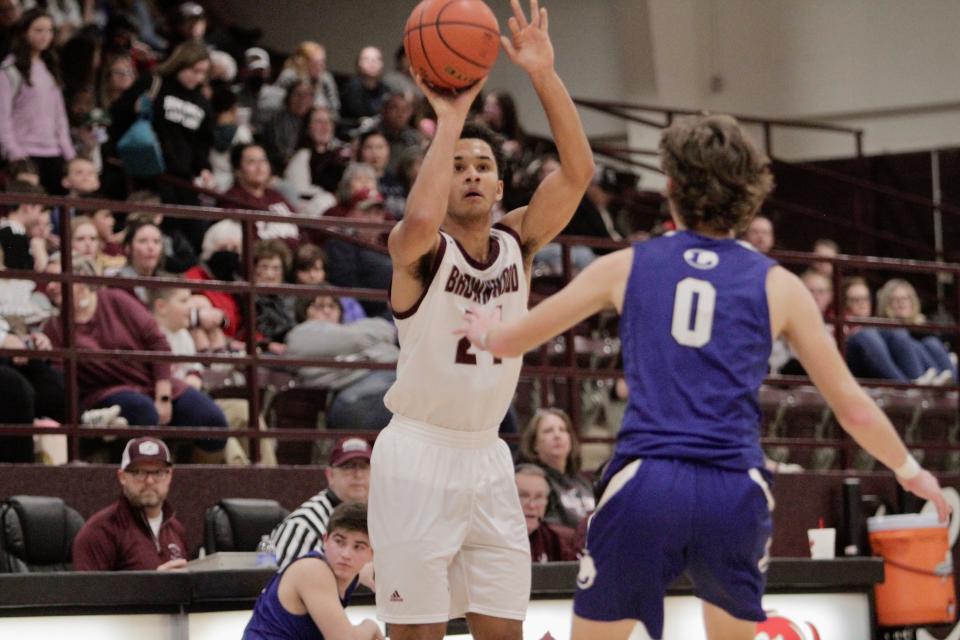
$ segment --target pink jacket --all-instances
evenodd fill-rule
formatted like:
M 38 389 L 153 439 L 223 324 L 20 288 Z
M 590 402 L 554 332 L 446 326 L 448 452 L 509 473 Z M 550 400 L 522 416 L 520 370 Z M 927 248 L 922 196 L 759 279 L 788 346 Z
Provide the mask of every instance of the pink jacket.
M 11 75 L 20 76 L 16 68 L 8 69 L 13 63 L 13 56 L 8 56 L 0 70 L 0 148 L 5 159 L 12 160 L 29 156 L 50 157 L 62 156 L 67 161 L 76 155 L 70 136 L 69 126 L 61 90 L 44 63 L 34 59 L 31 68 L 32 85 L 27 83 L 24 78 L 19 77 L 19 87 L 15 87 Z

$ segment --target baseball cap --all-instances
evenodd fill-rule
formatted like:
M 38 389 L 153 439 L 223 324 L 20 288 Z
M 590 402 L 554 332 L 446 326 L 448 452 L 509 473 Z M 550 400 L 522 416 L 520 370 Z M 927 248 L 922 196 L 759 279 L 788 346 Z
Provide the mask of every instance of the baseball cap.
M 384 207 L 384 200 L 382 196 L 378 191 L 367 188 L 362 188 L 353 195 L 349 200 L 347 204 L 347 209 L 351 210 L 355 208 L 362 210 L 367 210 L 375 206 Z
M 244 54 L 247 68 L 251 70 L 262 69 L 270 69 L 271 65 L 269 53 L 265 49 L 258 47 L 251 47 L 246 50 Z
M 164 463 L 168 466 L 172 466 L 172 461 L 170 451 L 166 444 L 162 441 L 153 437 L 147 436 L 131 439 L 127 444 L 123 452 L 121 462 L 121 470 L 125 470 L 134 463 L 145 461 L 155 461 Z
M 329 457 L 329 465 L 335 467 L 340 466 L 349 461 L 355 459 L 364 459 L 369 461 L 371 456 L 372 447 L 368 441 L 362 438 L 356 437 L 340 439 L 336 444 Z
M 198 2 L 188 1 L 179 5 L 178 10 L 179 18 L 182 20 L 197 19 L 203 17 L 205 13 L 203 7 Z

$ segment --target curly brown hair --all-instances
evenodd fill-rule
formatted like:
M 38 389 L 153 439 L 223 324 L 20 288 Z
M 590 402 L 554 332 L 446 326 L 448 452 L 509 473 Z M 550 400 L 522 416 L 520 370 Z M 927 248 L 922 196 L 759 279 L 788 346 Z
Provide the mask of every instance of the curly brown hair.
M 660 144 L 661 165 L 671 184 L 668 190 L 668 198 L 685 226 L 690 229 L 724 234 L 744 230 L 774 186 L 769 157 L 759 150 L 733 117 L 725 115 L 700 115 L 678 119 L 662 133 Z

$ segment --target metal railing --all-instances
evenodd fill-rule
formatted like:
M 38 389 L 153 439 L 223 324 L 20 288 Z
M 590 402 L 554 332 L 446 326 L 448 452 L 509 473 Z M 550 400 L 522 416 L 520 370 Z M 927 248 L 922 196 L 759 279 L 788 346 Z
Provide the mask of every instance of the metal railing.
M 261 430 L 257 428 L 262 409 L 256 382 L 259 368 L 312 366 L 336 368 L 393 369 L 394 363 L 352 362 L 321 358 L 296 358 L 259 353 L 254 329 L 246 331 L 246 355 L 177 355 L 162 352 L 85 350 L 76 347 L 71 284 L 81 283 L 93 286 L 168 288 L 230 292 L 243 298 L 250 325 L 254 327 L 256 294 L 318 295 L 320 288 L 304 285 L 259 285 L 248 282 L 199 281 L 170 277 L 122 277 L 78 275 L 72 272 L 70 224 L 61 224 L 62 274 L 17 271 L 3 272 L 3 278 L 62 283 L 61 321 L 64 339 L 63 348 L 40 352 L 0 348 L 0 357 L 25 357 L 62 360 L 65 374 L 67 423 L 56 429 L 26 425 L 0 425 L 0 435 L 60 434 L 68 436 L 70 460 L 79 458 L 80 438 L 149 434 L 175 438 L 223 438 L 225 430 L 213 427 L 87 427 L 79 424 L 77 364 L 88 361 L 121 358 L 131 361 L 195 362 L 205 364 L 232 364 L 245 370 L 247 383 L 248 428 L 228 431 L 227 435 L 257 440 L 264 437 L 282 440 L 315 440 L 370 432 L 358 431 L 321 431 L 311 427 Z M 362 242 L 343 232 L 346 227 L 389 230 L 390 223 L 348 221 L 341 218 L 313 218 L 299 215 L 287 216 L 259 211 L 162 205 L 0 193 L 0 205 L 30 201 L 46 206 L 104 208 L 120 212 L 140 212 L 174 217 L 218 220 L 228 217 L 240 222 L 243 232 L 243 262 L 247 274 L 252 274 L 257 222 L 292 222 L 304 227 L 322 229 L 326 234 L 385 252 L 385 247 Z M 960 264 L 896 260 L 851 256 L 825 257 L 807 253 L 778 251 L 770 255 L 787 264 L 833 263 L 834 325 L 839 349 L 844 350 L 844 328 L 850 326 L 904 327 L 917 331 L 949 333 L 960 343 L 960 324 L 935 324 L 913 325 L 878 319 L 846 319 L 842 314 L 841 286 L 844 275 L 854 270 L 893 270 L 910 273 L 949 274 L 960 280 Z M 621 371 L 578 365 L 575 330 L 563 335 L 563 365 L 524 365 L 522 378 L 544 381 L 559 379 L 566 387 L 569 413 L 580 428 L 580 382 L 586 379 L 609 379 L 622 376 Z M 561 237 L 563 282 L 573 273 L 570 246 L 583 245 L 599 248 L 622 248 L 626 243 L 583 237 Z M 336 296 L 347 295 L 366 300 L 387 300 L 386 291 L 324 286 L 321 292 Z M 783 386 L 810 385 L 808 379 L 779 376 L 768 379 L 768 383 Z M 915 389 L 917 385 L 877 381 L 862 381 L 867 386 Z M 832 442 L 793 440 L 796 446 L 825 446 Z M 847 438 L 834 442 L 852 456 L 853 443 Z M 958 387 L 921 387 L 933 392 L 955 391 Z M 960 317 L 960 287 L 954 297 L 956 317 Z M 584 442 L 611 442 L 611 437 L 586 437 Z M 250 446 L 252 461 L 257 461 L 259 446 Z M 960 446 L 944 442 L 945 448 L 956 449 Z

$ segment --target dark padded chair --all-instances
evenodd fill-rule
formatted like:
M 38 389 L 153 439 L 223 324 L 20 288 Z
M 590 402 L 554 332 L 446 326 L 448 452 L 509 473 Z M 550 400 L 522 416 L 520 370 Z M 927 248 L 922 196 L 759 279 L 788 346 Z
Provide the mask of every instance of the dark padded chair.
M 223 551 L 255 551 L 262 536 L 271 532 L 276 525 L 288 515 L 289 511 L 274 500 L 266 499 L 254 499 L 234 498 L 224 499 L 206 510 L 204 526 L 204 548 L 207 554 Z
M 64 503 L 61 498 L 42 496 L 12 496 L 0 504 L 0 573 L 20 573 L 66 571 L 71 569 L 71 549 L 74 538 L 84 523 L 84 518 L 75 510 Z

